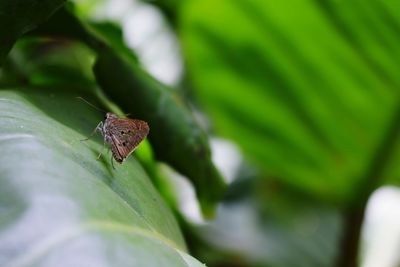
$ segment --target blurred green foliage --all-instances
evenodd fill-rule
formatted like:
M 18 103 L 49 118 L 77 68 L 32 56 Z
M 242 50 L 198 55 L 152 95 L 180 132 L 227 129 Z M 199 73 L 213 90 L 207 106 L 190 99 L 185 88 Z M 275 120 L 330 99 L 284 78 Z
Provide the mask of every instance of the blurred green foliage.
M 1 33 L 0 38 L 0 67 L 3 63 L 4 59 L 18 37 L 27 32 L 35 28 L 40 24 L 47 20 L 56 10 L 62 6 L 64 0 L 33 0 L 23 1 L 18 0 L 14 1 L 1 1 L 0 4 L 1 17 L 0 30 Z
M 316 1 L 297 1 L 292 3 L 256 1 L 220 1 L 210 10 L 211 1 L 191 1 L 183 7 L 181 22 L 182 43 L 187 56 L 189 71 L 194 80 L 196 92 L 203 105 L 210 113 L 218 132 L 236 141 L 247 155 L 268 175 L 307 193 L 334 203 L 344 203 L 351 200 L 354 190 L 362 184 L 371 159 L 390 125 L 398 104 L 398 74 L 387 77 L 393 70 L 394 61 L 388 50 L 385 57 L 389 61 L 384 65 L 367 52 L 372 46 L 371 42 L 354 43 L 325 15 L 325 5 Z M 350 30 L 354 39 L 358 34 L 384 42 L 378 38 L 382 28 L 365 32 L 367 25 Z M 330 12 L 340 12 L 349 3 L 332 4 Z M 360 11 L 352 13 L 353 20 L 362 15 Z M 347 25 L 348 21 L 339 19 L 337 23 Z M 376 71 L 377 67 L 385 71 L 385 76 Z M 383 30 L 391 30 L 386 25 Z M 382 53 L 381 48 L 374 51 Z

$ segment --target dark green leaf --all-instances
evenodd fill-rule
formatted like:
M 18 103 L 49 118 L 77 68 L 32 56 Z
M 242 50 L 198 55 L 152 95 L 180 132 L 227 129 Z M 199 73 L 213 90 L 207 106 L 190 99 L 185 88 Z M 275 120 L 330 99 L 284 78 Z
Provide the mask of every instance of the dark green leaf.
M 48 19 L 56 10 L 62 6 L 65 0 L 4 0 L 0 2 L 0 67 L 3 63 L 4 59 L 18 37 L 27 32 L 33 29 Z

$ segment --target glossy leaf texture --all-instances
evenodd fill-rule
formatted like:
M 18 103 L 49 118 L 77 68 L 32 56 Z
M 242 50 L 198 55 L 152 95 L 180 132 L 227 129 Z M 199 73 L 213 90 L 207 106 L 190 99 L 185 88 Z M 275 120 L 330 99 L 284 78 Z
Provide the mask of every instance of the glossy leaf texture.
M 392 12 L 398 4 L 393 1 L 348 2 L 326 1 L 296 1 L 286 2 L 257 0 L 251 1 L 202 1 L 192 0 L 182 5 L 180 16 L 180 33 L 188 68 L 195 92 L 204 108 L 210 114 L 217 132 L 237 142 L 247 157 L 261 169 L 264 177 L 269 177 L 305 194 L 330 203 L 347 204 L 358 199 L 354 192 L 362 191 L 370 182 L 368 176 L 373 172 L 377 179 L 387 177 L 388 166 L 381 166 L 378 174 L 372 169 L 377 161 L 388 161 L 385 155 L 393 154 L 398 133 L 388 135 L 398 113 L 400 80 L 397 70 L 399 66 L 398 31 L 400 24 L 399 15 Z M 389 174 L 394 175 L 399 172 L 396 166 Z M 393 140 L 385 140 L 391 135 Z
M 4 59 L 18 37 L 27 32 L 33 29 L 48 19 L 56 10 L 62 6 L 65 0 L 16 0 L 10 1 L 6 0 L 0 2 L 0 67 L 3 63 Z
M 105 151 L 99 161 L 95 159 L 102 149 L 102 138 L 96 137 L 86 142 L 79 141 L 89 135 L 102 118 L 97 112 L 75 98 L 85 93 L 70 88 L 66 91 L 59 88 L 36 88 L 20 87 L 0 90 L 0 238 L 0 266 L 7 266 L 202 266 L 199 262 L 186 254 L 186 247 L 177 224 L 170 210 L 159 195 L 147 175 L 133 155 L 122 165 L 116 165 L 116 170 L 111 169 L 110 154 Z

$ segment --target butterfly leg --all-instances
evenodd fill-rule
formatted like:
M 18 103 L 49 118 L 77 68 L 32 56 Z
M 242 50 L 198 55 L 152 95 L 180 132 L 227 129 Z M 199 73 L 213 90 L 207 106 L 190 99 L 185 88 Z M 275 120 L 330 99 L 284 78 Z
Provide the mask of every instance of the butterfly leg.
M 90 139 L 91 137 L 95 135 L 98 130 L 103 136 L 103 122 L 101 121 L 96 127 L 90 135 L 91 136 L 89 136 L 86 138 L 79 141 L 86 141 Z
M 103 142 L 103 146 L 102 149 L 97 158 L 97 160 L 99 160 L 103 152 L 106 145 L 106 141 L 104 138 Z
M 113 154 L 111 154 L 111 164 L 114 171 L 115 169 L 113 162 Z

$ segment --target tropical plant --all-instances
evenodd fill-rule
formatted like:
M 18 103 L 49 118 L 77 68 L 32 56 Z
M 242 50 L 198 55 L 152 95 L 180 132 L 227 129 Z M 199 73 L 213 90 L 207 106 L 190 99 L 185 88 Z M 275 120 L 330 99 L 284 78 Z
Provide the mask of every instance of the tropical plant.
M 0 7 L 0 266 L 202 266 L 201 261 L 211 266 L 356 266 L 360 261 L 361 230 L 368 198 L 382 184 L 399 185 L 399 169 L 396 163 L 400 156 L 398 142 L 400 119 L 397 42 L 400 25 L 396 1 L 324 1 L 310 0 L 285 2 L 258 0 L 245 1 L 177 0 L 148 1 L 152 7 L 162 13 L 179 42 L 184 63 L 184 75 L 180 82 L 171 86 L 159 81 L 143 65 L 139 53 L 127 45 L 121 24 L 103 18 L 95 19 L 89 15 L 101 1 L 67 2 L 60 0 L 2 0 Z M 101 109 L 147 121 L 150 126 L 149 137 L 127 161 L 113 169 L 110 154 L 105 153 L 97 160 L 104 141 L 97 137 L 81 143 L 103 118 L 97 110 L 76 98 L 81 97 Z M 209 143 L 213 136 L 223 137 L 235 144 L 243 157 L 234 180 L 228 187 L 213 161 Z M 188 179 L 194 188 L 202 214 L 209 222 L 199 225 L 192 222 L 181 212 L 178 194 L 183 188 L 175 188 L 164 169 L 166 165 Z

